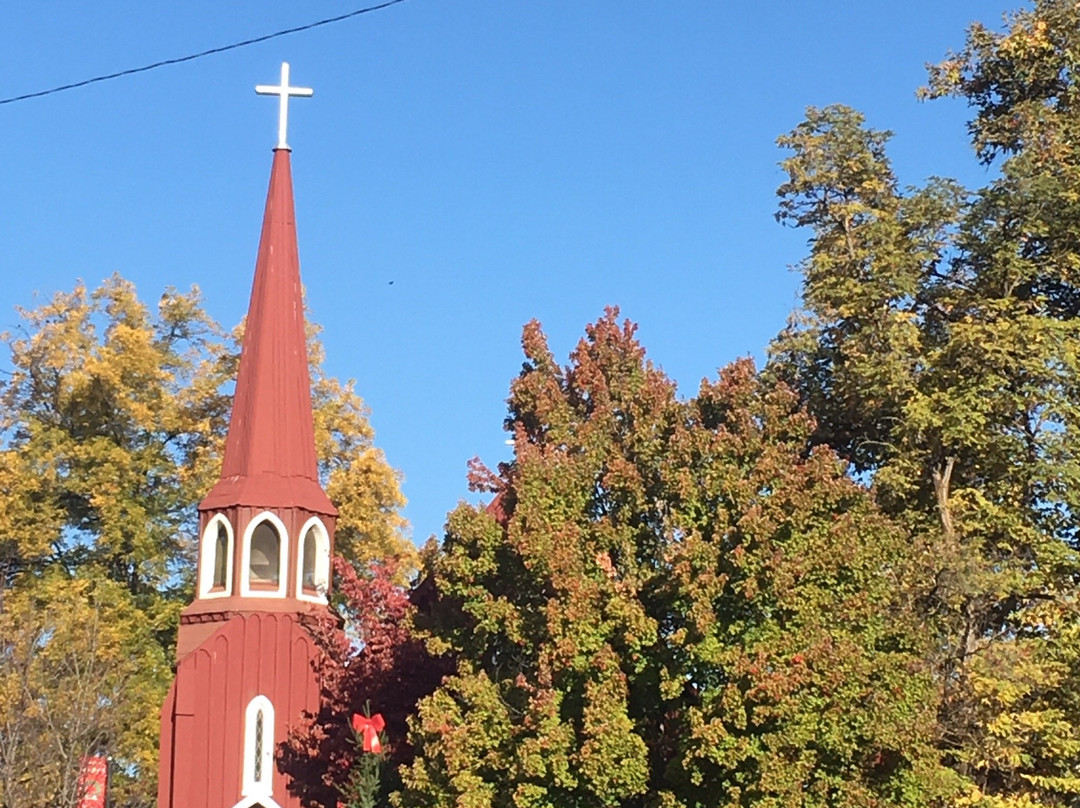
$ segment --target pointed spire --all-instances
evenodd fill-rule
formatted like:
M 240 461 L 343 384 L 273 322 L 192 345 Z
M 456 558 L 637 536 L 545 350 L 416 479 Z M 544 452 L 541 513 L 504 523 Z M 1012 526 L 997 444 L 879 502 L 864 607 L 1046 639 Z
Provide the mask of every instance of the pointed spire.
M 322 514 L 337 514 L 318 480 L 309 374 L 293 201 L 289 149 L 275 149 L 269 187 L 233 405 L 220 480 L 199 506 L 201 511 L 240 505 L 260 507 L 300 507 Z

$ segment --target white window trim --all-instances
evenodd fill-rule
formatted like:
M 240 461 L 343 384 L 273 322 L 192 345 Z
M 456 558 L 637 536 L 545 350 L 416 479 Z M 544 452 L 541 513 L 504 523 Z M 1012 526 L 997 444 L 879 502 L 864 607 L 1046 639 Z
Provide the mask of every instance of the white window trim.
M 298 599 L 323 604 L 328 602 L 327 598 L 330 582 L 330 551 L 329 534 L 323 522 L 317 517 L 312 517 L 304 524 L 299 533 L 299 541 L 297 557 L 296 591 Z M 313 595 L 305 593 L 303 583 L 303 560 L 308 530 L 315 527 L 316 541 L 315 570 L 316 584 L 322 583 L 320 594 Z
M 202 535 L 200 546 L 200 568 L 199 573 L 200 599 L 210 599 L 230 596 L 232 592 L 233 577 L 234 539 L 234 531 L 228 519 L 223 514 L 217 514 L 208 523 Z M 216 525 L 224 524 L 228 535 L 226 563 L 226 573 L 225 586 L 223 590 L 216 591 L 212 590 L 217 536 Z
M 287 565 L 289 543 L 287 531 L 283 522 L 275 515 L 268 511 L 264 511 L 251 519 L 245 528 L 242 546 L 240 595 L 250 597 L 261 597 L 280 598 L 285 597 L 287 581 Z M 251 588 L 250 571 L 250 565 L 251 539 L 255 528 L 263 521 L 268 521 L 278 530 L 280 541 L 278 585 L 277 589 L 255 589 Z
M 245 714 L 243 772 L 243 782 L 241 796 L 253 798 L 252 803 L 272 796 L 274 772 L 274 708 L 267 696 L 259 695 L 252 699 L 247 706 Z M 255 748 L 256 720 L 260 710 L 263 714 L 262 759 L 262 781 L 255 782 L 255 763 L 254 758 Z
M 279 804 L 268 795 L 256 796 L 245 797 L 233 806 L 233 808 L 250 808 L 257 805 L 263 808 L 282 808 Z

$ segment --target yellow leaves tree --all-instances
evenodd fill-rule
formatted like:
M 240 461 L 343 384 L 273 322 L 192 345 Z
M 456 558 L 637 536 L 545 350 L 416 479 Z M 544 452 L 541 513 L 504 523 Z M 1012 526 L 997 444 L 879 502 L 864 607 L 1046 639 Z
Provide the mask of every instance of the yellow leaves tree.
M 153 727 L 122 742 L 113 732 L 102 735 L 105 752 L 125 755 L 127 770 L 139 784 L 116 805 L 134 805 L 151 793 L 156 765 L 156 715 L 171 676 L 169 667 L 179 612 L 191 595 L 198 503 L 218 474 L 238 359 L 239 327 L 231 335 L 204 312 L 198 291 L 166 290 L 154 308 L 139 299 L 132 283 L 114 275 L 93 291 L 80 284 L 34 309 L 19 310 L 21 322 L 6 338 L 13 373 L 0 384 L 0 620 L 50 641 L 61 629 L 30 620 L 32 613 L 101 591 L 136 615 L 154 642 L 124 647 L 140 667 L 141 709 Z M 405 532 L 398 475 L 375 446 L 366 408 L 351 385 L 326 376 L 321 369 L 322 351 L 315 328 L 309 344 L 320 469 L 329 492 L 341 511 L 338 551 L 358 565 L 389 555 L 415 569 L 416 552 Z M 58 664 L 41 666 L 38 702 L 54 712 L 64 708 L 73 669 Z M 0 704 L 0 722 L 27 721 L 28 702 L 6 698 Z M 96 618 L 103 631 L 127 616 L 114 609 Z M 42 745 L 60 743 L 52 725 L 41 725 Z M 115 699 L 105 698 L 110 720 L 123 713 Z M 96 664 L 107 667 L 123 655 L 102 655 Z M 6 656 L 0 660 L 0 677 L 10 673 Z M 125 666 L 107 673 L 125 681 Z M 103 688 L 113 680 L 106 677 L 92 680 Z M 81 638 L 72 648 L 89 648 Z M 60 579 L 76 594 L 62 590 Z
M 867 128 L 860 113 L 843 107 L 807 110 L 807 119 L 779 141 L 790 153 L 781 164 L 789 179 L 780 187 L 780 221 L 808 229 L 809 254 L 802 263 L 804 311 L 775 343 L 770 371 L 793 384 L 817 422 L 814 440 L 836 448 L 872 486 L 879 505 L 909 530 L 923 570 L 911 579 L 908 598 L 920 605 L 932 644 L 926 661 L 937 685 L 936 742 L 962 799 L 981 806 L 1072 806 L 1080 796 L 1079 610 L 1080 540 L 1076 516 L 1080 507 L 1080 218 L 1080 115 L 1080 6 L 1073 0 L 1038 0 L 1007 18 L 1005 31 L 972 25 L 964 48 L 931 69 L 927 97 L 962 97 L 973 111 L 968 128 L 977 159 L 999 169 L 987 186 L 970 191 L 936 178 L 917 188 L 902 188 L 886 155 L 887 133 Z
M 81 284 L 71 293 L 59 293 L 37 310 L 21 310 L 22 324 L 8 340 L 14 372 L 0 390 L 0 423 L 4 428 L 1 468 L 20 481 L 16 497 L 3 494 L 12 532 L 5 535 L 11 574 L 38 573 L 57 564 L 70 571 L 92 567 L 125 586 L 142 608 L 149 609 L 181 587 L 194 504 L 212 479 L 214 446 L 224 428 L 229 399 L 219 391 L 227 378 L 226 346 L 218 329 L 199 307 L 197 292 L 164 294 L 155 317 L 137 298 L 133 285 L 115 276 L 91 293 Z
M 0 804 L 25 808 L 66 808 L 77 804 L 79 763 L 83 756 L 106 753 L 114 758 L 114 804 L 149 805 L 153 803 L 152 779 L 133 780 L 131 773 L 155 769 L 154 742 L 156 738 L 161 681 L 170 675 L 169 659 L 124 587 L 108 579 L 72 578 L 55 571 L 5 595 L 0 624 Z
M 327 493 L 340 511 L 335 531 L 336 550 L 342 557 L 359 563 L 365 569 L 367 560 L 393 559 L 404 575 L 410 574 L 417 569 L 419 561 L 415 545 L 402 539 L 407 523 L 398 511 L 405 503 L 398 473 L 389 466 L 382 451 L 374 446 L 374 431 L 367 419 L 368 409 L 357 393 L 352 379 L 345 382 L 324 375 L 321 370 L 322 348 L 317 337 L 319 329 L 314 329 L 309 341 L 313 380 L 313 400 L 316 444 Z

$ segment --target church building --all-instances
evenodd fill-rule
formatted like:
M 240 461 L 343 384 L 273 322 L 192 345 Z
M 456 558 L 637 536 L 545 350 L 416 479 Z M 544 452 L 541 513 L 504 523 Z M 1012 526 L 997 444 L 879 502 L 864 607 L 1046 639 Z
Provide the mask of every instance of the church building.
M 318 478 L 287 132 L 288 98 L 313 94 L 309 89 L 288 86 L 288 65 L 283 63 L 280 86 L 257 86 L 257 92 L 280 96 L 279 139 L 275 149 L 221 477 L 198 507 L 200 536 L 195 600 L 182 612 L 178 638 L 176 676 L 161 713 L 158 808 L 299 808 L 274 762 L 274 749 L 305 710 L 317 711 L 319 691 L 312 664 L 316 651 L 308 626 L 326 613 L 336 512 Z

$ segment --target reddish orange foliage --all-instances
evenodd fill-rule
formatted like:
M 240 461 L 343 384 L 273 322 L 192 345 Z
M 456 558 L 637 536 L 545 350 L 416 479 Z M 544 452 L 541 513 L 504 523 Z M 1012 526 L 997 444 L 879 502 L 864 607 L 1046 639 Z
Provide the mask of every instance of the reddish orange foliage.
M 339 558 L 335 558 L 336 590 L 342 597 L 341 616 L 329 618 L 313 627 L 313 633 L 323 652 L 316 667 L 321 685 L 321 707 L 318 715 L 309 715 L 278 748 L 278 766 L 293 779 L 292 788 L 310 808 L 336 808 L 339 786 L 345 782 L 356 755 L 350 717 L 363 711 L 366 704 L 380 713 L 385 722 L 388 755 L 394 764 L 411 761 L 412 749 L 406 742 L 406 717 L 415 712 L 416 701 L 435 690 L 447 668 L 447 662 L 432 658 L 410 631 L 410 591 L 394 582 L 396 567 L 392 562 L 371 565 L 367 575 L 358 574 L 352 565 Z

